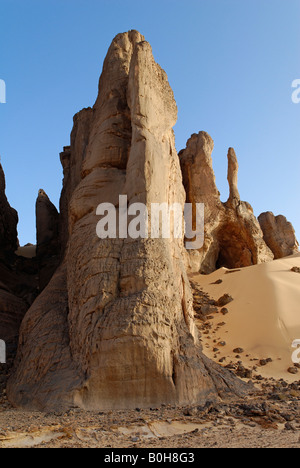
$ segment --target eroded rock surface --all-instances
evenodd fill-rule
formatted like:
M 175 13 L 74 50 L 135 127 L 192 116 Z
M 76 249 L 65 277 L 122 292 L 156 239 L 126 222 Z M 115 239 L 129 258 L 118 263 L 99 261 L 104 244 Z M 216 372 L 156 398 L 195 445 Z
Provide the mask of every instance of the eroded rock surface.
M 263 232 L 265 242 L 272 251 L 275 259 L 281 258 L 298 253 L 299 249 L 299 244 L 296 238 L 295 231 L 291 223 L 287 221 L 286 217 L 282 216 L 283 215 L 276 216 L 271 212 L 267 212 L 261 214 L 258 218 L 261 228 Z
M 189 252 L 191 270 L 207 274 L 212 272 L 221 267 L 234 268 L 244 267 L 272 260 L 273 254 L 266 244 L 259 224 L 249 203 L 241 201 L 238 189 L 238 162 L 234 149 L 229 147 L 228 156 L 228 180 L 230 192 L 228 201 L 221 204 L 220 195 L 216 186 L 212 162 L 213 141 L 207 133 L 201 131 L 198 135 L 194 135 L 187 143 L 187 147 L 179 153 L 182 170 L 187 202 L 192 203 L 204 203 L 205 217 L 205 227 L 204 246 L 197 252 Z
M 6 186 L 5 182 L 5 178 L 2 166 L 0 165 L 0 256 L 2 259 L 8 256 L 10 257 L 12 252 L 13 252 L 17 249 L 19 244 L 18 242 L 17 231 L 18 215 L 16 211 L 9 204 L 5 192 Z
M 71 406 L 75 404 L 88 409 L 149 407 L 164 403 L 179 404 L 198 403 L 230 393 L 242 393 L 246 388 L 229 373 L 203 356 L 193 317 L 192 295 L 184 263 L 185 255 L 183 239 L 125 239 L 121 238 L 100 240 L 96 235 L 96 208 L 100 203 L 111 202 L 119 215 L 119 194 L 127 195 L 129 208 L 135 202 L 143 203 L 149 208 L 151 203 L 184 203 L 185 197 L 178 156 L 175 149 L 173 127 L 177 118 L 176 104 L 165 73 L 153 59 L 151 47 L 137 31 L 116 36 L 108 52 L 99 85 L 99 94 L 93 109 L 80 112 L 75 119 L 70 148 L 66 148 L 61 156 L 65 177 L 61 202 L 63 226 L 68 222 L 68 234 L 63 238 L 66 248 L 63 262 L 49 284 L 27 313 L 22 325 L 18 355 L 14 372 L 8 384 L 8 396 L 15 405 L 41 409 Z
M 37 285 L 35 279 L 37 272 L 35 263 L 27 259 L 16 257 L 15 252 L 19 246 L 17 231 L 18 214 L 8 203 L 5 192 L 5 179 L 3 170 L 0 164 L 0 339 L 5 341 L 7 348 L 7 359 L 15 355 L 20 324 L 29 306 L 35 298 Z
M 59 222 L 59 215 L 57 210 L 50 200 L 46 193 L 41 189 L 39 192 L 36 204 L 36 220 L 37 242 L 37 246 L 36 253 L 39 271 L 39 291 L 41 292 L 48 284 L 59 264 L 60 256 Z
M 211 137 L 205 131 L 198 134 L 193 134 L 187 143 L 186 149 L 181 151 L 179 155 L 183 178 L 183 182 L 186 192 L 186 201 L 189 203 L 204 203 L 205 232 L 203 249 L 199 250 L 190 250 L 189 254 L 192 271 L 199 271 L 201 264 L 203 271 L 211 272 L 215 270 L 218 253 L 218 246 L 215 239 L 222 217 L 224 217 L 225 209 L 220 200 L 220 194 L 217 188 L 214 173 L 212 159 L 212 154 L 214 147 L 214 143 Z M 195 228 L 195 219 L 193 228 Z

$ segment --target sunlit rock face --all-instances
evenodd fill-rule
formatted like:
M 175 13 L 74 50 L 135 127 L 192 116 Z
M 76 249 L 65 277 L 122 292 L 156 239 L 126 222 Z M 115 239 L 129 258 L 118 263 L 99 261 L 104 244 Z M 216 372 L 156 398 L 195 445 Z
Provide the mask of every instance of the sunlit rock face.
M 63 261 L 49 284 L 27 313 L 22 325 L 18 354 L 14 372 L 8 384 L 8 396 L 16 406 L 45 409 L 76 405 L 88 409 L 148 407 L 163 404 L 191 404 L 213 399 L 231 392 L 239 393 L 244 391 L 244 386 L 229 373 L 203 356 L 193 318 L 192 296 L 185 266 L 185 252 L 183 238 L 178 239 L 171 235 L 169 239 L 131 238 L 99 239 L 96 234 L 97 221 L 96 208 L 100 203 L 112 203 L 119 215 L 119 195 L 126 195 L 129 206 L 138 202 L 150 207 L 151 203 L 178 203 L 183 207 L 186 196 L 183 185 L 179 159 L 175 149 L 173 128 L 177 118 L 177 108 L 166 74 L 154 60 L 150 46 L 138 32 L 130 31 L 115 38 L 108 52 L 99 84 L 99 95 L 93 108 L 84 110 L 75 117 L 70 147 L 66 147 L 61 155 L 64 173 L 60 220 Z

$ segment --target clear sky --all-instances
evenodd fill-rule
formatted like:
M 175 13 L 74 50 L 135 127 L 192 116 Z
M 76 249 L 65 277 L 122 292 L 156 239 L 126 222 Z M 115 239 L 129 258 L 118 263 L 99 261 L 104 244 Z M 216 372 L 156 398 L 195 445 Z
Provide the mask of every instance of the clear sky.
M 251 203 L 256 215 L 268 210 L 278 214 L 284 214 L 294 225 L 300 238 L 299 200 L 300 178 L 300 105 L 292 102 L 292 82 L 300 77 L 300 0 L 0 0 L 0 79 L 5 80 L 7 89 L 7 104 L 0 104 L 0 154 L 7 181 L 7 195 L 11 205 L 19 211 L 19 236 L 21 244 L 29 242 L 35 243 L 35 202 L 39 188 L 43 188 L 57 207 L 62 184 L 62 171 L 59 160 L 59 153 L 69 142 L 73 115 L 84 107 L 92 106 L 96 98 L 99 77 L 107 50 L 116 33 L 138 29 L 152 45 L 155 59 L 167 72 L 179 109 L 179 117 L 175 129 L 177 150 L 183 149 L 190 135 L 201 130 L 207 131 L 215 141 L 213 163 L 222 200 L 227 199 L 227 150 L 231 145 L 236 149 L 240 165 L 239 186 L 241 198 Z

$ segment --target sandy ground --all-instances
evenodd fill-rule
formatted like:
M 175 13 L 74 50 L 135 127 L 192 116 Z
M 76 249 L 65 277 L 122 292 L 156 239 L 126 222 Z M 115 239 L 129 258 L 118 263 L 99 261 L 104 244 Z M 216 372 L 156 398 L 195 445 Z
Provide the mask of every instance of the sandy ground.
M 147 410 L 87 412 L 75 408 L 65 413 L 50 413 L 26 412 L 12 408 L 6 398 L 5 385 L 10 370 L 0 365 L 0 448 L 88 448 L 93 447 L 110 449 L 117 448 L 133 449 L 138 448 L 298 448 L 300 432 L 300 366 L 294 370 L 298 375 L 289 373 L 288 368 L 294 365 L 291 359 L 292 349 L 291 344 L 294 339 L 300 338 L 300 274 L 289 271 L 293 266 L 300 266 L 300 255 L 236 271 L 222 269 L 208 276 L 193 275 L 191 279 L 193 288 L 196 323 L 200 331 L 205 354 L 253 385 L 248 397 L 241 400 L 210 402 L 204 407 L 176 407 L 164 406 Z M 233 300 L 224 306 L 217 306 L 216 301 L 225 294 L 229 294 Z
M 220 313 L 212 313 L 211 329 L 204 331 L 202 338 L 205 353 L 214 360 L 225 358 L 223 362 L 228 364 L 238 353 L 244 365 L 252 368 L 258 365 L 260 374 L 265 377 L 283 378 L 290 382 L 298 380 L 300 376 L 289 374 L 288 369 L 293 366 L 292 355 L 295 350 L 292 346 L 294 340 L 300 339 L 300 274 L 290 271 L 294 267 L 300 267 L 300 253 L 287 258 L 238 270 L 231 270 L 221 269 L 208 276 L 198 275 L 193 275 L 192 281 L 216 301 L 225 294 L 229 294 L 234 300 L 225 306 L 228 312 L 225 316 Z M 266 365 L 260 366 L 258 362 L 270 360 Z M 239 348 L 243 351 L 239 353 L 232 352 Z M 212 349 L 219 349 L 215 353 Z

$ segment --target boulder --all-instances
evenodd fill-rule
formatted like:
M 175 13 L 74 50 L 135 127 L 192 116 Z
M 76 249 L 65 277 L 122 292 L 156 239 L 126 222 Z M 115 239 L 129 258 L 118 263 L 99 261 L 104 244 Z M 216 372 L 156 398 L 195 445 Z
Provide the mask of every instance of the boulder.
M 48 197 L 44 190 L 40 189 L 36 203 L 36 222 L 37 242 L 36 253 L 39 271 L 39 290 L 40 292 L 46 287 L 53 275 L 59 265 L 60 257 L 59 226 L 59 215 L 57 210 Z
M 283 215 L 276 216 L 271 212 L 266 212 L 261 214 L 258 218 L 263 234 L 265 242 L 274 254 L 274 258 L 277 259 L 289 256 L 299 252 L 299 244 L 296 238 L 295 231 L 291 223 L 287 221 L 286 217 L 282 216 Z
M 5 192 L 5 179 L 4 172 L 0 164 L 0 340 L 4 340 L 7 346 L 7 358 L 11 358 L 15 354 L 19 331 L 20 324 L 29 306 L 33 301 L 36 296 L 36 283 L 35 279 L 36 273 L 36 268 L 28 265 L 29 260 L 16 257 L 15 252 L 19 246 L 17 231 L 18 216 L 16 211 L 9 204 Z

